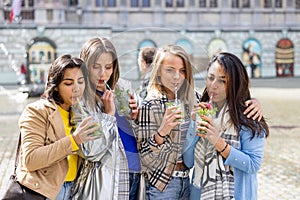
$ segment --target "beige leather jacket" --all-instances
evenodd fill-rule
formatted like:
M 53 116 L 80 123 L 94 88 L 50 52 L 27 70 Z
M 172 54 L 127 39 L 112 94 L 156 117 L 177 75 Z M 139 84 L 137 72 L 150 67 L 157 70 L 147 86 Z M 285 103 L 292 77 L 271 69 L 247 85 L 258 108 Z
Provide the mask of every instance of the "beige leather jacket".
M 42 99 L 28 105 L 23 112 L 19 120 L 19 126 L 21 133 L 21 146 L 17 171 L 17 179 L 20 183 L 33 190 L 51 199 L 55 199 L 59 192 L 64 182 L 68 168 L 67 156 L 71 154 L 75 154 L 78 152 L 73 152 L 70 138 L 66 136 L 62 119 L 59 111 L 54 102 Z

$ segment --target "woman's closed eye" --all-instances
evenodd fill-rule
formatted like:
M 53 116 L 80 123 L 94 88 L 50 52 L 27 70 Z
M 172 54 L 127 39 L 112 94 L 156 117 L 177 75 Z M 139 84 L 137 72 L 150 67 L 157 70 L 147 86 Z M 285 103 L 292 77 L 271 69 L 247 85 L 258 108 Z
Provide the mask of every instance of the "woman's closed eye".
M 113 66 L 113 64 L 111 63 L 106 65 L 105 64 L 105 69 L 110 70 Z
M 67 86 L 69 86 L 73 85 L 73 82 L 65 82 L 63 83 Z

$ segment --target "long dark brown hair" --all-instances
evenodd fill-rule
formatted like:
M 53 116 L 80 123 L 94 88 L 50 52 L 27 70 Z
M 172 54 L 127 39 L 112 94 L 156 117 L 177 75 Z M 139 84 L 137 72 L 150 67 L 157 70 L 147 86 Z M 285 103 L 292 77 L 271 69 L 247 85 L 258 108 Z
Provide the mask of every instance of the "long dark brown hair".
M 249 127 L 252 131 L 252 138 L 257 135 L 258 136 L 262 136 L 261 134 L 265 133 L 267 137 L 269 134 L 269 128 L 264 118 L 264 117 L 259 121 L 251 118 L 247 118 L 243 113 L 247 107 L 246 108 L 245 101 L 251 99 L 249 87 L 249 78 L 245 67 L 239 58 L 233 54 L 225 52 L 222 52 L 215 56 L 210 62 L 208 68 L 209 69 L 213 63 L 218 62 L 221 66 L 225 73 L 227 81 L 226 91 L 227 101 L 230 116 L 236 130 L 240 130 L 241 126 Z M 205 88 L 201 101 L 207 102 L 209 99 L 207 88 Z

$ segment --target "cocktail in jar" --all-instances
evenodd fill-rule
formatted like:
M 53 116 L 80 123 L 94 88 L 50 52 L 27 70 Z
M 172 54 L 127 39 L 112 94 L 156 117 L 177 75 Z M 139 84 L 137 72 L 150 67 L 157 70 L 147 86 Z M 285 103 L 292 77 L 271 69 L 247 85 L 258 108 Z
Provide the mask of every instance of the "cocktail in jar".
M 182 111 L 180 113 L 181 117 L 176 119 L 176 121 L 182 122 L 184 118 L 184 105 L 180 100 L 176 100 L 174 101 L 170 101 L 166 102 L 166 107 L 168 108 L 175 107 L 172 111 L 174 112 L 178 110 Z

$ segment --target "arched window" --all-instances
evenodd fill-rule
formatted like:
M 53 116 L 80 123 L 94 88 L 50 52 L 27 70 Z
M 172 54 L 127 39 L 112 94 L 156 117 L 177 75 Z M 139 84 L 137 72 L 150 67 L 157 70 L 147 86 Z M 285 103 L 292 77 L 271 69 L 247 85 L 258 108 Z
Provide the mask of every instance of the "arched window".
M 194 54 L 194 48 L 192 44 L 188 39 L 183 38 L 178 40 L 177 40 L 175 44 L 183 48 L 188 54 L 193 66 L 193 71 L 195 72 L 199 71 L 198 66 L 197 58 L 195 58 L 193 54 Z
M 176 45 L 180 46 L 181 47 L 191 56 L 193 55 L 194 51 L 193 46 L 189 40 L 185 39 L 179 39 L 178 41 L 177 39 Z
M 210 60 L 214 55 L 223 51 L 227 51 L 228 48 L 227 47 L 226 43 L 221 39 L 218 38 L 211 40 L 208 45 L 208 56 Z
M 156 48 L 157 46 L 154 41 L 153 41 L 149 39 L 146 39 L 141 42 L 139 44 L 136 57 L 137 57 L 136 62 L 137 60 L 137 66 L 139 65 L 138 63 L 138 59 L 140 51 L 140 49 L 144 48 L 145 47 L 154 47 Z M 141 76 L 141 70 L 139 70 L 139 67 L 137 68 L 139 76 Z
M 294 62 L 294 47 L 292 41 L 287 38 L 285 38 L 280 40 L 279 40 L 276 46 L 276 70 L 276 75 L 279 76 L 293 76 Z
M 261 62 L 261 52 L 262 50 L 260 42 L 256 39 L 252 38 L 249 38 L 244 42 L 242 47 L 243 49 L 242 57 L 243 61 L 247 68 L 248 73 L 250 77 L 257 78 L 261 76 L 261 67 L 262 69 Z
M 46 79 L 49 68 L 56 57 L 56 47 L 55 43 L 51 40 L 45 37 L 36 37 L 38 38 L 33 38 L 30 43 L 27 47 L 27 55 L 29 55 L 27 59 L 28 67 L 28 78 L 27 83 L 42 84 L 44 84 Z
M 138 47 L 138 49 L 140 49 L 147 46 L 157 47 L 154 41 L 153 41 L 149 39 L 146 39 L 141 42 L 140 43 Z

